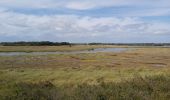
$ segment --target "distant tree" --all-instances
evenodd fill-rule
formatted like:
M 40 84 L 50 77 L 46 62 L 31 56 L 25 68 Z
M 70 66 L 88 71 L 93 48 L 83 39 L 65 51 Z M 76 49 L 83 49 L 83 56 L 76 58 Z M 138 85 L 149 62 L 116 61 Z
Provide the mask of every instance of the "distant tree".
M 70 46 L 72 44 L 68 42 L 52 42 L 48 41 L 34 42 L 28 42 L 20 41 L 18 42 L 1 42 L 0 45 L 7 46 L 57 46 L 66 45 Z

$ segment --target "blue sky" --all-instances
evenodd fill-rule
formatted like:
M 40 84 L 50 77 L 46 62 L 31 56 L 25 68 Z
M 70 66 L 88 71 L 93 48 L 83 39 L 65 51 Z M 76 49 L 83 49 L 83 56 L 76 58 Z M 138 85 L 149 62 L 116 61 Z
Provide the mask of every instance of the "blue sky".
M 60 41 L 74 42 L 117 42 L 121 43 L 146 42 L 170 42 L 170 5 L 169 0 L 99 0 L 39 0 L 0 0 L 0 42 L 5 41 L 55 41 L 62 42 Z

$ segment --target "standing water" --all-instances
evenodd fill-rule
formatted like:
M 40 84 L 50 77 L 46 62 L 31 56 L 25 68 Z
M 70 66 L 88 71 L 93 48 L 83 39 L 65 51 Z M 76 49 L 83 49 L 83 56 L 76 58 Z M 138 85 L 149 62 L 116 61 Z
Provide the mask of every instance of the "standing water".
M 0 52 L 0 56 L 12 56 L 27 55 L 41 55 L 56 54 L 74 54 L 87 53 L 91 53 L 106 52 L 123 52 L 129 50 L 129 48 L 98 48 L 96 49 L 85 50 L 79 51 L 69 51 L 65 52 L 67 51 L 63 52 L 58 51 L 54 52 L 28 52 L 30 53 L 26 52 Z

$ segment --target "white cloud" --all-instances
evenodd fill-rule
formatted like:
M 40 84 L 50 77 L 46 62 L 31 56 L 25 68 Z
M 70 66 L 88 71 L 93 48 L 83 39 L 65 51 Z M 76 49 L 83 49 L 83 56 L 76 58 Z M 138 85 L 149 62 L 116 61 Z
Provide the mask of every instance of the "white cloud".
M 168 0 L 99 0 L 41 0 L 0 0 L 0 39 L 7 37 L 17 37 L 21 38 L 25 37 L 29 37 L 36 40 L 49 38 L 49 41 L 51 38 L 64 39 L 72 38 L 74 40 L 75 38 L 79 39 L 83 38 L 84 39 L 92 38 L 97 39 L 99 36 L 101 40 L 103 36 L 104 37 L 108 37 L 110 38 L 115 37 L 119 37 L 119 41 L 123 37 L 135 37 L 146 36 L 150 37 L 155 36 L 170 36 L 170 23 L 162 18 L 158 19 L 159 23 L 155 18 L 151 21 L 147 20 L 143 20 L 139 17 L 148 16 L 170 16 L 170 4 Z M 36 14 L 33 10 L 42 12 L 44 9 L 41 8 L 46 8 L 47 14 L 41 15 Z M 56 12 L 50 15 L 47 13 L 54 10 L 56 10 Z M 29 14 L 26 14 L 25 10 L 28 10 Z M 63 15 L 56 13 L 63 12 Z M 110 9 L 104 7 L 113 7 Z M 103 12 L 103 16 L 108 16 L 106 17 L 101 17 Z M 122 16 L 121 18 L 114 16 Z M 92 17 L 93 15 L 99 17 Z M 100 15 L 100 10 L 102 10 Z M 94 12 L 94 14 L 91 13 Z
M 112 7 L 114 8 L 113 11 L 111 10 L 107 13 L 104 12 L 103 16 L 113 15 L 116 16 L 136 17 L 151 16 L 170 16 L 170 4 L 168 0 L 99 0 L 101 1 L 97 0 L 0 0 L 0 5 L 1 9 L 5 10 L 6 9 L 13 10 L 13 8 L 17 9 L 18 10 L 31 9 L 35 10 L 36 9 L 42 9 L 41 13 L 44 10 L 41 8 L 46 8 L 46 9 L 54 11 L 54 9 L 56 10 L 60 10 L 60 12 L 64 12 L 76 14 L 80 14 L 78 11 L 78 13 L 70 11 L 71 9 L 78 10 L 87 10 L 87 11 L 98 8 L 108 7 Z M 121 7 L 125 7 L 124 10 L 120 10 Z M 101 15 L 102 17 L 102 14 L 99 14 L 100 12 L 98 11 L 96 15 L 98 14 Z M 130 8 L 129 10 L 128 8 L 129 6 Z M 95 16 L 95 11 L 94 14 Z M 105 11 L 107 12 L 107 10 Z M 126 8 L 127 7 L 127 10 Z M 65 9 L 66 8 L 68 9 Z
M 104 7 L 127 6 L 135 6 L 152 7 L 170 7 L 170 5 L 169 0 L 99 0 L 101 1 L 97 0 L 0 0 L 0 4 L 1 6 L 14 7 L 18 7 L 35 8 L 53 8 L 64 7 L 73 9 L 82 10 L 96 8 Z
M 92 17 L 82 17 L 75 15 L 48 15 L 50 16 L 27 15 L 1 10 L 0 13 L 0 36 L 21 36 L 26 37 L 28 36 L 34 38 L 39 39 L 42 37 L 47 37 L 51 36 L 51 38 L 69 38 L 67 37 L 73 38 L 77 38 L 100 37 L 104 36 L 111 37 L 115 37 L 116 35 L 120 36 L 122 35 L 126 36 L 131 35 L 129 36 L 138 35 L 161 35 L 170 34 L 170 28 L 169 30 L 170 24 L 168 23 L 144 22 L 144 21 L 138 18 L 134 17 L 126 17 L 122 18 L 112 17 L 102 17 L 98 18 Z
M 15 8 L 19 10 L 26 8 L 27 9 L 40 9 L 45 8 L 51 10 L 57 9 L 62 11 L 66 11 L 69 12 L 69 10 L 90 10 L 100 8 L 108 7 L 112 7 L 115 9 L 113 9 L 114 11 L 110 11 L 109 14 L 120 16 L 138 16 L 136 17 L 143 16 L 169 16 L 170 14 L 170 5 L 169 0 L 99 0 L 101 1 L 97 0 L 0 0 L 0 7 L 3 8 L 13 10 L 13 8 Z M 123 11 L 120 10 L 121 7 L 125 7 Z M 128 10 L 129 6 L 132 9 Z M 127 6 L 127 10 L 125 9 Z M 116 10 L 117 12 L 113 12 Z M 99 14 L 99 11 L 98 12 Z
M 83 10 L 95 8 L 105 7 L 118 6 L 124 5 L 128 5 L 127 1 L 121 2 L 124 0 L 117 1 L 119 0 L 115 1 L 117 0 L 106 0 L 108 1 L 104 0 L 99 1 L 97 0 L 82 0 L 84 1 L 76 0 L 75 1 L 73 0 L 71 1 L 66 3 L 66 7 L 72 9 Z
M 143 9 L 145 8 L 141 9 L 139 9 L 129 10 L 125 12 L 121 13 L 118 14 L 121 16 L 136 16 L 140 17 L 145 16 L 170 16 L 170 8 L 151 8 L 145 9 L 147 8 Z
M 150 33 L 158 35 L 170 34 L 170 28 L 169 30 L 170 24 L 166 23 L 151 23 L 153 24 L 149 26 L 151 27 L 148 27 L 147 31 Z M 154 30 L 154 31 L 153 32 L 153 30 Z

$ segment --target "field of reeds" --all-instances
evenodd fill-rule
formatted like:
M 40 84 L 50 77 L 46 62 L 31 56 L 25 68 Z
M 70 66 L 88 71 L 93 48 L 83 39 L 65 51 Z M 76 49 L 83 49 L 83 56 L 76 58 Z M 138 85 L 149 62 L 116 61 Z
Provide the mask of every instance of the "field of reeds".
M 139 47 L 132 50 L 121 52 L 86 53 L 76 54 L 60 54 L 38 55 L 29 55 L 7 56 L 0 56 L 0 100 L 169 100 L 170 96 L 170 48 L 154 47 L 150 48 L 150 47 Z M 85 50 L 87 49 L 103 47 L 104 46 L 98 46 L 88 47 L 84 46 L 62 47 L 42 47 L 17 47 L 0 47 L 0 52 L 7 51 L 15 51 L 13 52 L 22 51 L 28 52 L 33 51 L 56 51 Z

